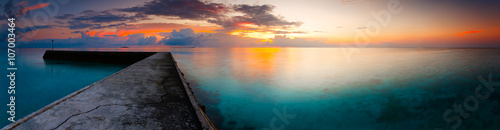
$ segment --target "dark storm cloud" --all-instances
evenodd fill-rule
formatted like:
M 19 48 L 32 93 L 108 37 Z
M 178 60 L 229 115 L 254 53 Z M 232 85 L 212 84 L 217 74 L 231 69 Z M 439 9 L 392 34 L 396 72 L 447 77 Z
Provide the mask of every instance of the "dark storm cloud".
M 135 15 L 115 14 L 111 13 L 111 11 L 109 10 L 97 12 L 92 10 L 86 10 L 81 12 L 78 16 L 71 14 L 66 14 L 58 16 L 55 16 L 56 19 L 61 20 L 61 21 L 56 21 L 56 23 L 62 24 L 66 23 L 69 25 L 65 27 L 67 27 L 71 29 L 83 29 L 87 28 L 94 29 L 99 29 L 104 28 L 122 26 L 127 24 L 124 23 L 131 22 L 135 22 L 133 21 L 148 19 L 147 17 L 148 16 L 141 13 L 136 13 Z
M 9 0 L 8 2 L 4 4 L 2 8 L 3 8 L 3 12 L 6 14 L 3 14 L 7 16 L 5 17 L 9 17 L 17 12 L 19 10 L 15 10 L 12 8 L 14 8 L 13 4 L 13 0 Z
M 30 31 L 38 29 L 45 29 L 55 27 L 51 25 L 41 25 L 39 26 L 35 26 L 22 28 L 18 29 L 20 30 L 29 30 Z
M 2 16 L 6 18 L 19 17 L 25 14 L 26 12 L 23 11 L 25 7 L 24 5 L 15 4 L 13 0 L 9 0 L 4 4 L 2 4 L 3 6 L 0 5 L 0 7 L 2 7 L 3 11 L 2 9 L 3 13 Z
M 76 21 L 69 21 L 69 26 L 61 26 L 64 27 L 68 27 L 70 29 L 83 29 L 87 28 L 92 29 L 98 29 L 109 28 L 122 26 L 126 26 L 128 24 L 123 23 L 113 24 L 106 25 L 98 24 L 91 24 L 83 23 Z
M 123 26 L 127 25 L 125 23 L 111 24 L 107 25 L 97 24 L 91 24 L 83 23 L 76 21 L 70 21 L 68 23 L 71 25 L 67 26 L 62 26 L 64 27 L 68 27 L 70 29 L 83 29 L 87 28 L 92 29 L 98 29 L 109 28 Z
M 155 1 L 148 2 L 143 5 L 129 8 L 117 9 L 118 11 L 134 13 L 142 13 L 146 15 L 169 16 L 176 17 L 181 19 L 198 20 L 205 20 L 212 23 L 226 27 L 236 27 L 240 23 L 251 23 L 260 26 L 279 26 L 283 27 L 294 26 L 299 26 L 303 23 L 299 22 L 292 22 L 284 20 L 283 18 L 272 14 L 272 12 L 275 6 L 269 5 L 247 5 L 245 4 L 229 6 L 219 3 L 212 3 L 204 2 L 197 0 L 153 0 Z M 226 14 L 231 12 L 238 12 L 244 14 L 241 16 L 229 16 Z
M 99 23 L 106 22 L 117 22 L 115 21 L 121 22 L 126 21 L 134 18 L 132 17 L 122 16 L 111 14 L 98 14 L 100 15 L 90 16 L 83 16 L 72 18 L 72 20 L 79 21 L 86 21 Z
M 224 4 L 216 3 L 208 3 L 202 2 L 198 0 L 154 0 L 145 4 L 141 6 L 131 7 L 130 8 L 118 9 L 119 11 L 128 12 L 134 12 L 143 13 L 148 15 L 169 16 L 173 16 L 178 17 L 182 19 L 201 20 L 218 17 L 219 16 L 226 11 L 226 7 Z
M 211 19 L 207 21 L 209 22 L 220 25 L 227 28 L 235 27 L 240 23 L 251 23 L 260 26 L 278 26 L 282 27 L 299 26 L 303 23 L 301 22 L 290 22 L 279 16 L 273 15 L 272 12 L 275 7 L 276 6 L 268 5 L 247 5 L 244 4 L 240 5 L 235 5 L 231 7 L 234 12 L 238 12 L 243 14 L 245 14 L 241 16 L 225 17 L 219 17 L 216 19 Z
M 84 31 L 73 31 L 70 33 L 75 33 L 79 34 L 83 32 Z
M 277 26 L 286 28 L 292 26 L 300 26 L 302 22 L 290 22 L 279 16 L 272 14 L 272 12 L 275 6 L 269 5 L 247 5 L 243 4 L 239 5 L 232 5 L 228 6 L 221 3 L 204 2 L 199 0 L 152 0 L 141 5 L 128 8 L 112 9 L 102 11 L 86 10 L 76 14 L 65 14 L 53 17 L 55 18 L 54 22 L 58 24 L 62 27 L 67 27 L 70 29 L 96 29 L 109 28 L 126 25 L 125 23 L 135 22 L 141 20 L 149 20 L 148 16 L 150 15 L 174 17 L 179 19 L 198 20 L 202 20 L 222 26 L 229 29 L 238 27 L 238 23 L 250 23 L 259 26 Z M 228 13 L 241 13 L 241 16 L 229 16 Z
M 240 12 L 246 14 L 242 16 L 238 16 L 234 17 L 236 19 L 240 21 L 251 22 L 257 25 L 272 26 L 277 26 L 292 25 L 299 26 L 303 23 L 299 22 L 289 22 L 278 16 L 271 14 L 273 9 L 275 8 L 275 6 L 269 5 L 252 5 L 254 6 L 248 5 L 235 5 L 233 8 L 236 12 Z
M 66 26 L 70 29 L 81 29 L 95 27 L 102 26 L 99 24 L 94 24 L 84 23 L 80 21 L 68 21 L 67 24 L 68 22 L 69 26 Z
M 114 27 L 125 26 L 128 24 L 123 23 L 120 23 L 116 24 L 112 24 L 103 26 L 99 25 L 91 28 L 92 29 L 96 29 L 109 28 Z
M 145 19 L 148 17 L 145 15 L 140 14 L 142 13 L 138 13 L 134 15 L 130 16 L 122 14 L 114 14 L 109 11 L 109 10 L 98 12 L 96 12 L 91 10 L 87 10 L 80 13 L 84 15 L 78 16 L 73 16 L 65 14 L 66 15 L 60 16 L 55 16 L 58 18 L 66 18 L 66 19 L 70 18 L 70 20 L 77 21 L 82 21 L 98 23 L 120 22 L 128 21 L 132 21 L 140 19 Z
M 37 31 L 39 29 L 46 29 L 54 27 L 53 25 L 44 25 L 40 26 L 37 26 L 25 27 L 17 29 L 19 33 L 19 35 L 18 39 L 21 39 L 24 35 L 25 34 L 33 31 Z
M 18 37 L 16 38 L 20 39 L 24 38 L 24 36 L 28 33 L 35 31 L 37 31 L 39 29 L 48 29 L 56 26 L 52 25 L 36 25 L 38 26 L 24 27 L 20 27 L 17 29 L 16 29 L 18 32 Z

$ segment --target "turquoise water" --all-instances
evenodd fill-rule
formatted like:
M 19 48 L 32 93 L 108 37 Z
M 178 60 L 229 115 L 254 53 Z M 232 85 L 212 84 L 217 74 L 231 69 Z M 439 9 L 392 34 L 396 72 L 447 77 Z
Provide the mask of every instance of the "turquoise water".
M 18 69 L 16 73 L 16 91 L 15 95 L 16 107 L 16 120 L 20 119 L 25 116 L 65 96 L 106 77 L 128 66 L 129 65 L 115 64 L 91 63 L 59 61 L 44 61 L 42 57 L 44 52 L 47 49 L 25 49 L 23 48 L 16 51 L 17 57 L 16 61 Z M 1 80 L 4 87 L 2 87 L 3 91 L 0 95 L 1 100 L 1 104 L 9 104 L 9 95 L 7 94 L 8 84 L 9 80 L 4 76 L 2 76 Z M 6 119 L 11 116 L 5 112 L 9 109 L 6 105 L 2 105 L 0 116 L 1 118 L 0 125 L 2 127 L 12 123 Z M 5 70 L 7 64 L 6 60 L 2 60 L 2 75 L 6 75 L 9 73 Z M 5 55 L 4 49 L 1 50 Z M 8 59 L 6 55 L 4 59 Z
M 464 108 L 464 100 L 469 96 L 475 96 L 475 89 L 482 83 L 478 80 L 479 76 L 487 78 L 490 73 L 492 81 L 500 82 L 500 49 L 388 49 L 384 48 L 370 49 L 360 49 L 359 53 L 346 57 L 341 49 L 337 48 L 137 48 L 120 49 L 90 48 L 82 50 L 105 51 L 171 51 L 190 84 L 200 104 L 205 105 L 210 119 L 220 129 L 425 129 L 439 128 L 449 129 L 457 123 L 457 119 L 462 120 L 457 129 L 500 129 L 500 85 L 492 87 L 496 89 L 486 99 L 477 101 L 477 108 L 471 111 Z M 18 101 L 19 105 L 18 116 L 26 115 L 68 94 L 109 75 L 125 67 L 105 64 L 80 65 L 80 63 L 73 64 L 47 64 L 41 58 L 43 51 L 33 51 L 21 53 L 19 76 Z M 443 119 L 444 112 L 455 104 L 461 105 L 461 110 L 470 115 L 462 115 L 454 111 Z M 482 88 L 478 94 L 488 94 L 487 90 Z M 468 102 L 466 106 L 473 106 L 475 102 Z
M 475 95 L 475 88 L 479 85 L 478 76 L 488 77 L 492 73 L 492 80 L 500 82 L 500 50 L 488 49 L 361 49 L 359 53 L 351 56 L 350 63 L 339 48 L 234 48 L 230 49 L 195 49 L 195 51 L 174 53 L 176 58 L 191 85 L 199 102 L 207 107 L 207 114 L 219 129 L 378 129 L 431 129 L 438 128 L 449 129 L 457 123 L 456 117 L 462 121 L 457 128 L 462 129 L 500 129 L 500 95 L 499 90 L 495 90 L 487 99 L 478 101 L 478 107 L 472 111 L 461 109 L 471 115 L 462 117 L 456 113 L 446 114 L 446 122 L 443 118 L 444 112 L 455 104 L 464 104 L 464 99 L 471 95 Z M 473 107 L 475 102 L 468 102 L 468 108 Z M 486 89 L 480 89 L 480 93 L 487 93 Z

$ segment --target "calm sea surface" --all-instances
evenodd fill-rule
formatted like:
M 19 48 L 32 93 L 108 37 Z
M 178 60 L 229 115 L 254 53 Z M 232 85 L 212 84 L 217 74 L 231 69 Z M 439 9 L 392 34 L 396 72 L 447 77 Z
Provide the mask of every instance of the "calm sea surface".
M 347 57 L 340 48 L 159 48 L 153 49 L 149 48 L 108 49 L 104 48 L 78 49 L 79 50 L 108 51 L 171 51 L 192 87 L 199 103 L 206 106 L 209 118 L 220 129 L 393 129 L 432 129 L 436 128 L 451 129 L 455 127 L 459 129 L 500 129 L 500 83 L 492 83 L 500 81 L 500 49 L 389 49 L 385 48 L 369 49 L 361 49 L 357 53 Z M 122 69 L 128 65 L 68 62 L 46 62 L 42 59 L 43 49 L 20 49 L 18 56 L 19 69 L 16 89 L 17 119 L 41 108 L 54 101 Z M 6 93 L 2 93 L 2 102 L 8 104 Z M 2 119 L 2 125 L 7 125 L 6 119 Z M 2 83 L 7 84 L 6 78 L 2 78 Z M 0 109 L 5 112 L 8 107 L 5 106 Z M 8 117 L 3 111 L 1 117 Z M 484 81 L 488 87 L 484 86 L 480 80 Z
M 16 86 L 15 91 L 16 111 L 16 120 L 20 119 L 25 116 L 63 97 L 104 78 L 128 66 L 129 65 L 117 64 L 89 63 L 81 62 L 55 61 L 46 61 L 42 58 L 46 49 L 33 49 L 24 48 L 16 50 L 16 65 L 18 69 L 16 73 Z M 10 95 L 7 92 L 10 80 L 5 75 L 10 74 L 5 70 L 8 66 L 7 59 L 7 54 L 5 55 L 1 61 L 2 78 L 0 78 L 3 87 L 1 89 L 0 98 L 1 108 L 0 117 L 3 117 L 0 121 L 0 128 L 12 123 L 6 119 L 11 116 L 6 111 L 10 108 L 4 104 L 8 104 Z M 3 54 L 6 54 L 6 49 L 2 49 Z

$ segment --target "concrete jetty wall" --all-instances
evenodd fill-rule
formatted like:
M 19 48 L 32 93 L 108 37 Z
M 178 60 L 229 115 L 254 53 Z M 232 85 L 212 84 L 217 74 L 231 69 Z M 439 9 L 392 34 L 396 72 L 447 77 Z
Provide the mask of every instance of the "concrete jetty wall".
M 56 101 L 37 111 L 3 128 L 4 129 L 110 129 L 206 129 L 210 130 L 215 129 L 199 106 L 190 88 L 183 78 L 182 73 L 177 66 L 172 54 L 167 52 L 159 52 L 139 61 L 120 71 L 112 75 Z M 65 57 L 71 57 L 72 52 L 64 52 Z M 52 55 L 62 52 L 46 51 Z M 93 52 L 74 52 L 78 55 Z M 116 55 L 98 52 L 99 54 L 110 55 Z M 49 57 L 57 60 L 54 55 Z M 91 54 L 94 56 L 100 56 L 97 54 Z
M 94 62 L 111 63 L 128 64 L 132 64 L 152 55 L 156 53 L 154 52 L 113 52 L 91 51 L 55 51 L 47 50 L 44 55 L 43 57 L 44 59 L 63 60 L 75 61 Z

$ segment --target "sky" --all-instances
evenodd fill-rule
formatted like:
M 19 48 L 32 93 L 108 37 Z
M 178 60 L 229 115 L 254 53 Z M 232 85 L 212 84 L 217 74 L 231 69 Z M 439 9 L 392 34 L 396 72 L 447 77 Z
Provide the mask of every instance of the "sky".
M 500 47 L 500 1 L 496 0 L 342 0 L 214 0 L 207 1 L 197 0 L 24 0 L 0 0 L 2 19 L 0 29 L 7 30 L 7 18 L 16 18 L 17 41 L 20 47 L 49 47 L 52 40 L 60 47 L 112 47 L 135 46 L 236 47 Z M 6 36 L 8 32 L 0 32 L 1 36 Z

